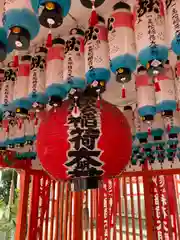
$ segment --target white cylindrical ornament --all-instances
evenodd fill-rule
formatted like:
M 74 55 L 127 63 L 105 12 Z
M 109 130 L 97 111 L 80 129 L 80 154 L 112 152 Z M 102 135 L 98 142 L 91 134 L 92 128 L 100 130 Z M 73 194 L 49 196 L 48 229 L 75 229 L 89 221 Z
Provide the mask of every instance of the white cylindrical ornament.
M 155 92 L 153 84 L 152 77 L 149 76 L 146 69 L 142 66 L 141 66 L 137 68 L 136 81 L 137 100 L 138 106 L 138 111 L 140 116 L 144 118 L 144 120 L 153 120 L 154 115 L 156 114 L 155 97 Z
M 27 55 L 25 55 L 21 57 L 21 61 L 19 65 L 17 75 L 17 79 L 15 84 L 14 95 L 14 104 L 16 107 L 16 114 L 19 115 L 27 115 L 28 113 L 28 111 L 31 107 L 31 103 L 28 99 L 28 90 L 29 82 L 30 70 L 31 56 Z
M 11 67 L 12 63 L 9 63 L 7 68 L 5 69 L 4 76 L 4 80 L 2 84 L 1 100 L 3 108 L 4 115 L 3 118 L 6 119 L 10 117 L 13 117 L 15 111 L 13 103 L 14 97 L 14 88 L 17 77 L 17 71 L 15 68 Z
M 45 93 L 46 75 L 46 57 L 47 49 L 43 47 L 40 47 L 36 49 L 35 54 L 32 58 L 31 61 L 31 66 L 29 83 L 29 87 L 28 92 L 29 96 L 28 99 L 32 104 L 33 108 L 38 109 L 42 109 L 47 104 L 48 100 L 48 98 Z
M 174 79 L 175 77 L 172 68 L 169 63 L 169 61 L 167 61 L 164 66 L 164 68 L 163 72 L 158 75 L 157 76 L 157 80 L 159 84 L 160 88 L 160 91 L 156 92 L 156 108 L 157 112 L 161 112 L 172 111 L 172 112 L 176 110 L 176 102 L 175 87 L 175 83 Z
M 63 76 L 65 81 L 70 83 L 72 88 L 79 89 L 84 89 L 86 85 L 85 78 L 85 72 L 84 53 L 84 33 L 81 29 L 75 28 L 70 31 L 70 36 L 68 40 L 66 42 L 65 52 L 64 67 L 64 76 Z
M 47 57 L 46 78 L 46 93 L 49 99 L 49 104 L 52 105 L 56 106 L 60 105 L 63 99 L 66 98 L 67 94 L 70 89 L 70 85 L 69 83 L 64 81 L 63 75 L 64 55 L 65 42 L 62 38 L 57 38 L 53 40 L 53 45 L 48 51 Z
M 164 124 L 166 131 L 166 132 L 168 135 L 171 134 L 176 134 L 176 135 L 180 133 L 180 112 L 178 111 L 174 111 L 172 116 L 170 117 L 165 117 L 164 120 Z
M 2 115 L 3 107 L 3 102 L 2 99 L 3 101 L 2 94 L 2 88 L 4 80 L 4 69 L 0 69 L 0 115 Z
M 7 135 L 5 129 L 1 129 L 0 134 L 0 150 L 5 150 L 6 144 L 5 146 L 6 136 Z
M 164 9 L 162 0 L 153 0 L 147 4 L 145 1 L 138 0 L 137 2 L 136 0 L 135 11 L 135 24 L 136 48 L 137 46 L 138 60 L 139 58 L 141 64 L 145 66 L 149 65 L 149 64 L 153 66 L 153 60 L 157 60 L 161 62 L 167 60 L 168 56 L 168 48 L 166 44 L 165 37 L 165 26 Z
M 123 69 L 127 71 L 133 72 L 136 68 L 136 55 L 135 40 L 133 24 L 133 14 L 132 14 L 130 6 L 126 3 L 120 1 L 116 4 L 115 4 L 113 8 L 113 12 L 108 20 L 108 35 L 109 45 L 110 63 L 111 69 L 113 73 L 117 73 L 119 69 Z
M 91 27 L 91 25 L 85 33 L 85 68 L 87 83 L 90 84 L 95 81 L 102 81 L 106 82 L 109 81 L 110 77 L 109 54 L 108 38 L 108 33 L 107 29 L 105 25 L 105 20 L 100 16 L 98 16 L 98 22 L 95 26 Z
M 134 120 L 134 116 L 133 111 L 131 106 L 125 106 L 124 109 L 123 113 L 127 120 L 131 129 L 131 132 L 134 137 L 135 134 L 135 129 Z
M 180 48 L 179 44 L 180 38 L 180 0 L 169 0 L 164 2 L 166 2 L 166 8 L 167 18 L 166 25 L 167 33 L 168 43 L 171 47 L 173 51 L 176 55 L 180 55 Z
M 148 124 L 140 118 L 137 107 L 134 111 L 134 122 L 136 129 L 136 137 L 139 141 L 141 143 L 145 143 L 147 142 L 148 134 Z
M 46 62 L 47 62 L 46 71 L 46 88 L 52 85 L 53 84 L 59 84 L 63 82 L 63 70 L 64 52 L 64 44 L 65 44 L 64 40 L 60 38 L 57 38 L 53 40 L 53 46 L 48 50 Z
M 162 140 L 162 136 L 164 132 L 164 122 L 162 117 L 160 113 L 157 113 L 154 117 L 154 119 L 152 123 L 151 129 L 151 133 L 154 138 L 154 140 Z
M 177 109 L 180 110 L 180 55 L 179 57 L 178 55 L 177 60 L 175 67 L 175 81 L 176 95 L 177 105 Z

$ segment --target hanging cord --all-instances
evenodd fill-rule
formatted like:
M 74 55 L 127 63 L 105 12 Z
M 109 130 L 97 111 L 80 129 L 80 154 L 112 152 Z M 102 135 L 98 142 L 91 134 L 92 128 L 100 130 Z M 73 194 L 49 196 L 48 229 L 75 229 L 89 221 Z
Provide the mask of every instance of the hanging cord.
M 81 29 L 85 30 L 85 27 L 83 25 L 79 25 L 77 19 L 73 16 L 71 15 L 73 14 L 68 13 L 68 14 L 72 20 L 76 23 L 77 27 L 79 27 Z

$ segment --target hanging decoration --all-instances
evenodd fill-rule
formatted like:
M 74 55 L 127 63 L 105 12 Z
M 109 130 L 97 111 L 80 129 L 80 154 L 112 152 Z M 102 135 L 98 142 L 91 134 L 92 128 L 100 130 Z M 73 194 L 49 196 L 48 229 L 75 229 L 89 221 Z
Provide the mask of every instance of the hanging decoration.
M 92 85 L 91 86 L 97 89 L 100 89 L 101 92 L 105 91 L 106 82 L 108 82 L 110 78 L 109 61 L 108 51 L 107 30 L 105 26 L 105 21 L 102 17 L 98 15 L 98 19 L 97 23 L 93 26 L 89 26 L 88 30 L 85 33 L 85 67 L 87 83 Z
M 128 162 L 131 154 L 131 133 L 130 128 L 125 118 L 118 108 L 102 100 L 101 109 L 96 107 L 96 98 L 92 97 L 86 94 L 79 99 L 79 103 L 81 114 L 79 118 L 72 117 L 71 109 L 74 107 L 74 101 L 64 101 L 61 107 L 55 111 L 49 111 L 45 120 L 41 122 L 38 134 L 37 135 L 37 153 L 43 167 L 53 178 L 60 179 L 68 179 L 72 180 L 74 190 L 97 188 L 99 184 L 99 180 L 103 177 L 113 176 L 118 175 L 124 168 Z M 109 126 L 111 126 L 111 131 L 109 131 Z M 62 151 L 59 151 L 59 146 Z M 121 150 L 126 148 L 126 151 Z
M 136 68 L 136 60 L 135 41 L 133 25 L 133 16 L 131 12 L 131 7 L 126 3 L 121 1 L 115 4 L 113 8 L 113 12 L 108 20 L 108 31 L 109 29 L 108 35 L 110 54 L 110 64 L 112 72 L 116 74 L 117 76 L 116 80 L 122 84 L 122 98 L 126 98 L 125 83 L 131 80 L 131 74 Z
M 176 55 L 180 55 L 180 48 L 179 44 L 180 38 L 180 1 L 178 0 L 174 0 L 168 1 L 166 0 L 165 3 L 166 11 L 167 15 L 166 28 L 168 29 L 167 34 L 168 39 L 168 43 L 171 47 L 173 51 Z
M 155 89 L 154 89 L 152 77 L 148 75 L 147 71 L 145 67 L 141 65 L 140 67 L 139 65 L 137 69 L 136 82 L 137 95 L 138 109 L 139 115 L 141 116 L 143 121 L 145 121 L 149 122 L 153 121 L 154 116 L 156 113 L 155 94 Z
M 175 87 L 176 91 L 177 107 L 177 111 L 180 111 L 180 56 L 177 56 L 177 59 L 175 67 L 175 73 L 174 71 L 175 77 Z
M 78 100 L 81 94 L 84 90 L 86 86 L 85 73 L 84 52 L 84 31 L 78 28 L 74 28 L 72 29 L 71 29 L 69 38 L 66 42 L 65 52 L 64 67 L 63 77 L 65 82 L 67 82 L 70 84 L 71 88 L 69 96 L 73 98 L 75 103 L 74 109 L 72 111 L 74 115 L 74 116 L 79 117 L 80 113 L 78 105 Z
M 46 74 L 45 69 L 46 71 L 46 56 L 47 50 L 45 47 L 41 46 L 41 47 L 36 47 L 34 56 L 32 56 L 31 61 L 31 66 L 29 83 L 29 87 L 28 91 L 29 95 L 28 99 L 32 104 L 32 109 L 34 109 L 36 111 L 40 111 L 44 108 L 48 101 L 48 98 L 45 93 L 45 88 Z
M 1 99 L 3 115 L 3 126 L 8 132 L 9 124 L 13 119 L 15 115 L 15 108 L 13 104 L 14 96 L 14 89 L 15 83 L 17 76 L 17 69 L 13 67 L 13 61 L 9 62 L 7 68 L 4 69 L 4 80 L 2 84 L 1 95 Z
M 117 139 L 109 140 L 110 133 L 106 133 L 104 129 L 104 114 L 109 111 L 108 120 L 114 117 L 110 106 L 104 102 L 102 92 L 114 91 L 110 100 L 124 110 L 124 114 L 131 129 L 132 139 L 131 165 L 129 162 L 126 169 L 133 165 L 140 166 L 147 162 L 153 168 L 177 167 L 177 159 L 180 159 L 180 89 L 179 80 L 180 70 L 179 37 L 179 0 L 175 1 L 153 0 L 148 2 L 144 0 L 130 1 L 118 1 L 115 5 L 111 3 L 104 9 L 109 10 L 114 5 L 108 21 L 108 31 L 103 16 L 104 8 L 97 9 L 106 0 L 80 0 L 81 4 L 88 9 L 85 21 L 89 25 L 84 34 L 84 23 L 77 13 L 70 12 L 71 0 L 5 0 L 0 26 L 0 152 L 0 165 L 4 166 L 41 169 L 40 163 L 36 153 L 36 137 L 39 127 L 43 128 L 48 121 L 55 121 L 52 136 L 58 128 L 57 141 L 51 136 L 42 140 L 45 145 L 47 140 L 52 147 L 47 155 L 51 157 L 51 149 L 59 166 L 54 162 L 53 166 L 46 165 L 46 156 L 40 151 L 41 161 L 45 169 L 56 178 L 72 180 L 74 189 L 78 191 L 79 178 L 75 181 L 76 176 L 89 177 L 91 179 L 80 183 L 81 189 L 93 188 L 98 186 L 98 181 L 101 177 L 112 176 L 117 173 L 111 167 L 107 159 L 113 159 L 101 143 L 102 139 L 108 139 L 108 143 Z M 121 92 L 116 99 L 116 83 L 108 83 L 111 74 L 110 69 L 116 76 L 116 81 L 120 83 Z M 59 28 L 63 23 L 63 19 L 68 15 L 75 22 L 76 26 L 71 25 L 71 21 Z M 90 156 L 90 166 L 85 156 L 86 152 L 100 155 Z M 127 92 L 132 92 L 130 88 L 134 88 L 136 84 L 136 90 L 131 96 L 127 96 Z M 58 135 L 62 129 L 62 146 L 58 145 L 60 141 Z M 96 127 L 90 127 L 87 119 L 91 119 L 91 124 L 98 122 Z M 106 129 L 115 128 L 114 119 Z M 56 146 L 66 150 L 56 154 Z M 51 125 L 44 132 L 50 134 Z M 39 33 L 40 25 L 46 28 Z M 79 140 L 82 145 L 76 150 Z M 89 176 L 98 173 L 94 179 Z M 167 51 L 171 47 L 169 57 Z M 120 129 L 117 137 L 119 142 Z M 125 161 L 118 170 L 123 168 Z M 47 28 L 50 29 L 46 37 Z M 23 161 L 22 165 L 16 161 Z M 68 37 L 69 26 L 71 30 Z M 174 68 L 174 55 L 176 63 Z M 102 16 L 97 15 L 100 11 Z M 73 157 L 75 153 L 80 154 Z M 116 159 L 116 149 L 114 155 Z M 94 161 L 91 165 L 92 157 Z M 62 171 L 60 176 L 58 171 Z M 52 137 L 54 145 L 51 141 Z
M 15 83 L 14 96 L 14 100 L 13 104 L 15 105 L 16 109 L 16 116 L 22 118 L 27 117 L 28 114 L 28 110 L 31 109 L 32 105 L 28 98 L 28 94 L 29 78 L 30 74 L 31 56 L 27 54 L 21 57 L 20 62 L 17 73 L 17 79 Z
M 33 5 L 36 12 L 38 12 L 40 24 L 45 27 L 48 28 L 56 28 L 60 26 L 63 22 L 63 18 L 67 15 L 71 6 L 71 0 L 32 0 L 32 5 Z
M 4 100 L 2 96 L 2 89 L 4 81 L 4 69 L 0 68 L 0 127 L 2 127 L 2 123 L 3 113 L 3 101 L 4 103 L 3 99 Z
M 156 143 L 163 140 L 164 128 L 164 122 L 162 117 L 160 113 L 158 113 L 154 116 L 154 120 L 152 124 L 151 134 L 152 134 L 155 146 L 156 145 L 158 144 Z
M 157 92 L 156 93 L 156 106 L 157 112 L 174 111 L 176 110 L 176 104 L 175 87 L 175 83 L 174 79 L 175 77 L 171 66 L 170 65 L 169 60 L 167 60 L 164 65 L 164 69 L 162 73 L 160 73 L 157 77 L 157 79 L 159 83 L 161 91 Z
M 3 28 L 3 24 L 2 20 L 3 21 L 2 17 L 0 17 L 0 61 L 4 61 L 6 58 L 8 51 L 8 44 L 7 37 L 7 33 L 4 27 Z
M 101 6 L 105 1 L 106 0 L 93 0 L 95 1 L 91 0 L 80 0 L 81 4 L 85 7 L 89 9 L 92 9 L 92 3 L 94 3 L 94 7 L 97 8 Z
M 30 44 L 30 40 L 34 39 L 37 35 L 39 33 L 40 25 L 37 17 L 31 5 L 31 0 L 21 0 L 9 1 L 5 0 L 5 2 L 4 7 L 5 11 L 3 19 L 3 22 L 5 30 L 9 33 L 8 36 L 8 42 L 11 48 L 14 49 L 21 50 L 28 49 Z
M 72 87 L 72 88 L 84 90 L 86 85 L 85 78 L 85 74 L 84 55 L 84 31 L 78 28 L 73 28 L 75 29 L 71 29 L 69 38 L 66 42 L 65 50 L 64 69 L 64 80 L 66 81 L 68 80 Z
M 63 99 L 66 98 L 68 93 L 70 89 L 70 84 L 66 81 L 64 81 L 63 74 L 64 51 L 64 47 L 65 43 L 63 39 L 59 38 L 55 38 L 53 41 L 53 45 L 48 51 L 47 57 L 46 78 L 46 93 L 49 99 L 49 105 L 52 106 L 56 107 L 61 105 Z
M 127 106 L 124 107 L 123 112 L 123 113 L 126 118 L 131 129 L 131 133 L 134 138 L 135 133 L 135 129 L 134 120 L 133 110 L 132 107 L 127 105 Z
M 136 44 L 139 62 L 146 67 L 151 75 L 156 75 L 162 68 L 162 63 L 167 60 L 168 56 L 168 48 L 165 41 L 165 24 L 164 11 L 163 4 L 161 0 L 153 0 L 148 4 L 144 1 L 137 0 L 135 8 L 135 22 L 134 29 L 135 27 Z

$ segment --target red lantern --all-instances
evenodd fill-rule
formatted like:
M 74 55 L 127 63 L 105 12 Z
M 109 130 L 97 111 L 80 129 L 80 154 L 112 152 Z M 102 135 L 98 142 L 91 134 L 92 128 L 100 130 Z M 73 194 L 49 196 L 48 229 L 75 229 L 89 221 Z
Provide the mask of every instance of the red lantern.
M 80 116 L 72 117 L 73 107 L 71 101 L 64 101 L 61 107 L 54 110 L 50 110 L 47 114 L 45 118 L 41 123 L 37 137 L 37 154 L 44 169 L 55 179 L 86 179 L 94 177 L 100 178 L 114 176 L 118 176 L 128 163 L 130 159 L 132 147 L 131 132 L 130 128 L 126 119 L 119 109 L 102 99 L 100 108 L 97 108 L 96 103 L 96 98 L 85 97 L 79 102 Z

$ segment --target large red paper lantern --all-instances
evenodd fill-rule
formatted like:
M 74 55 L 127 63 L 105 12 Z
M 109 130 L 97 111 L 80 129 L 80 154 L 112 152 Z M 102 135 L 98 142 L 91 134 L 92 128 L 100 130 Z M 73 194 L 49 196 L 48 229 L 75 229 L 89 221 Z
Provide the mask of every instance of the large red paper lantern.
M 119 109 L 104 100 L 101 100 L 100 108 L 97 107 L 96 98 L 84 97 L 80 102 L 79 108 L 81 113 L 80 117 L 72 118 L 72 110 L 73 108 L 71 100 L 64 101 L 61 107 L 56 109 L 56 111 L 52 110 L 49 111 L 44 119 L 41 123 L 37 137 L 37 154 L 44 169 L 55 179 L 76 179 L 78 178 L 89 179 L 107 177 L 119 175 L 128 163 L 130 159 L 132 147 L 131 132 L 130 128 L 126 119 Z

